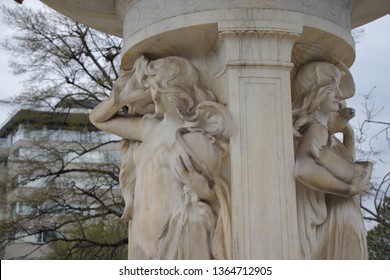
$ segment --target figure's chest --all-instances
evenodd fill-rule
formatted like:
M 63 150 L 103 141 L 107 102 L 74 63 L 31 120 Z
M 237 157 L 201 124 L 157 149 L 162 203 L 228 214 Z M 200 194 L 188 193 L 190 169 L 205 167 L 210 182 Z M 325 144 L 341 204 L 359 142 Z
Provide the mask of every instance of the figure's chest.
M 168 151 L 173 144 L 175 139 L 175 134 L 176 128 L 157 126 L 156 125 L 155 129 L 145 136 L 143 141 L 137 149 L 134 154 L 134 160 L 135 164 L 139 167 L 143 165 L 148 161 L 152 161 L 156 164 L 163 165 L 168 165 Z

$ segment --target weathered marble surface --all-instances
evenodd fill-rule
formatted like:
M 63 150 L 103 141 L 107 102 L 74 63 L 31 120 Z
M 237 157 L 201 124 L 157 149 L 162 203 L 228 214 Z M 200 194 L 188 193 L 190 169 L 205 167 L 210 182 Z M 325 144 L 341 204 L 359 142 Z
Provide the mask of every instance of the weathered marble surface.
M 296 145 L 295 158 L 295 170 L 297 194 L 298 224 L 301 252 L 303 259 L 367 259 L 367 253 L 366 234 L 361 210 L 356 195 L 364 193 L 368 190 L 372 169 L 372 164 L 368 162 L 355 162 L 355 147 L 353 130 L 348 122 L 354 115 L 354 110 L 345 106 L 345 99 L 351 97 L 354 93 L 353 89 L 340 90 L 345 83 L 352 85 L 351 76 L 346 74 L 333 64 L 326 62 L 310 62 L 301 67 L 294 78 L 295 86 L 293 94 L 293 120 Z M 343 144 L 334 136 L 335 132 L 341 132 L 343 136 Z
M 79 1 L 41 0 L 63 13 L 100 30 L 123 37 L 124 42 L 121 57 L 121 67 L 123 74 L 117 82 L 111 97 L 95 109 L 90 118 L 99 128 L 123 136 L 123 151 L 122 186 L 127 205 L 124 217 L 130 220 L 130 258 L 207 258 L 261 259 L 336 258 L 364 258 L 365 254 L 363 234 L 359 212 L 352 194 L 363 192 L 370 173 L 370 163 L 354 163 L 352 138 L 348 123 L 354 112 L 338 100 L 341 114 L 331 111 L 328 116 L 331 122 L 320 121 L 329 129 L 319 128 L 314 143 L 302 145 L 294 136 L 303 139 L 309 138 L 297 125 L 297 111 L 296 76 L 302 67 L 312 62 L 324 62 L 343 67 L 345 74 L 338 85 L 342 95 L 344 99 L 353 95 L 354 85 L 347 69 L 352 65 L 355 58 L 354 45 L 351 29 L 390 12 L 390 2 L 386 0 L 337 1 L 331 0 L 279 0 L 275 1 L 229 0 L 109 0 Z M 198 73 L 192 77 L 202 82 L 203 93 L 199 95 L 194 85 L 187 85 L 187 75 L 172 81 L 176 84 L 185 83 L 193 102 L 188 112 L 176 108 L 180 95 L 172 103 L 152 82 L 152 75 L 131 70 L 135 66 L 138 70 L 162 64 L 161 69 L 171 69 L 168 62 L 173 56 Z M 302 228 L 317 216 L 304 210 L 310 201 L 302 196 L 301 189 L 330 201 L 320 214 L 328 240 L 313 234 L 313 228 Z M 189 237 L 203 245 L 191 252 L 175 245 L 183 241 L 174 229 L 182 213 L 190 213 L 186 217 L 199 217 L 189 227 L 203 228 L 198 235 Z M 335 243 L 334 237 L 343 229 L 356 237 L 344 246 L 360 249 L 336 252 L 335 245 L 323 253 L 324 244 Z M 307 163 L 331 174 L 309 183 L 304 175 Z M 209 175 L 194 158 L 211 147 L 215 147 L 205 154 L 211 157 L 210 166 L 219 166 Z M 345 168 L 346 178 L 342 178 L 328 163 L 329 158 Z M 333 218 L 340 214 L 343 219 L 353 215 L 345 227 L 339 227 Z M 210 123 L 229 132 L 214 135 L 208 129 Z M 337 142 L 333 136 L 325 137 L 339 130 L 344 134 L 344 143 Z M 204 121 L 200 121 L 210 108 L 221 121 L 214 122 L 214 113 Z M 129 106 L 129 115 L 118 116 L 117 112 L 124 105 Z M 343 151 L 343 156 L 333 159 L 334 147 Z M 193 131 L 188 118 L 200 118 Z M 168 186 L 169 194 L 157 188 L 157 182 Z M 162 229 L 166 229 L 156 243 L 151 241 Z M 221 194 L 217 196 L 217 178 L 221 178 Z M 310 147 L 311 154 L 295 154 L 305 148 Z M 320 183 L 324 177 L 339 184 Z M 340 76 L 333 66 L 330 77 Z M 315 113 L 302 107 L 300 111 L 309 115 Z M 205 139 L 217 139 L 218 145 L 208 143 Z M 188 148 L 195 148 L 194 155 L 189 161 L 191 152 Z M 344 196 L 331 188 L 342 189 Z M 147 231 L 149 235 L 140 235 L 136 229 L 141 233 Z M 146 60 L 139 59 L 143 55 L 150 58 Z M 189 99 L 185 97 L 183 102 L 188 105 Z M 113 119 L 120 124 L 110 125 Z M 200 220 L 199 212 L 205 213 Z
M 225 106 L 216 102 L 215 95 L 203 86 L 196 69 L 188 60 L 178 57 L 168 57 L 156 60 L 150 60 L 143 56 L 137 60 L 133 71 L 123 73 L 116 83 L 109 99 L 100 103 L 90 114 L 90 119 L 95 126 L 103 130 L 123 137 L 122 154 L 121 184 L 126 202 L 124 217 L 129 220 L 129 258 L 134 259 L 231 259 L 231 226 L 230 187 L 220 174 L 221 162 L 228 152 L 228 142 L 231 132 L 231 120 L 229 112 Z M 125 116 L 116 114 L 122 107 L 127 107 L 130 114 Z

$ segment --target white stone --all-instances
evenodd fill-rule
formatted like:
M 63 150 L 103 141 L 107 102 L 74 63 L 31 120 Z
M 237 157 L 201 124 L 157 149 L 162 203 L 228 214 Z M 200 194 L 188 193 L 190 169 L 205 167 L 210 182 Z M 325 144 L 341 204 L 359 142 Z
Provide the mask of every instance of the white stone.
M 76 1 L 42 0 L 49 5 L 71 17 L 98 29 L 117 35 L 121 32 L 124 41 L 121 57 L 121 68 L 125 73 L 116 84 L 120 87 L 122 83 L 130 85 L 131 91 L 114 89 L 113 96 L 120 92 L 125 93 L 121 105 L 131 103 L 136 106 L 138 97 L 144 103 L 132 108 L 136 111 L 152 100 L 147 83 L 137 89 L 130 81 L 135 79 L 131 70 L 142 54 L 154 61 L 172 56 L 181 57 L 195 66 L 204 85 L 214 93 L 218 101 L 216 107 L 226 105 L 232 118 L 230 143 L 222 146 L 229 150 L 219 164 L 217 177 L 224 177 L 230 189 L 231 203 L 223 220 L 225 225 L 231 224 L 231 233 L 225 228 L 225 237 L 231 241 L 223 242 L 225 253 L 213 255 L 213 248 L 204 246 L 203 255 L 211 254 L 213 258 L 256 259 L 274 259 L 323 258 L 352 255 L 312 255 L 301 252 L 300 248 L 306 247 L 302 238 L 302 216 L 297 216 L 297 206 L 301 212 L 301 196 L 296 199 L 294 171 L 299 170 L 294 154 L 292 105 L 291 100 L 292 83 L 301 66 L 314 61 L 325 61 L 350 67 L 355 59 L 354 42 L 350 29 L 389 13 L 390 1 L 276 0 L 255 1 L 249 0 L 114 0 Z M 124 193 L 128 195 L 125 217 L 133 217 L 130 226 L 130 258 L 178 258 L 177 252 L 183 258 L 201 257 L 195 249 L 186 254 L 164 241 L 158 247 L 150 241 L 169 217 L 179 215 L 174 206 L 188 183 L 198 197 L 202 196 L 202 176 L 194 176 L 200 172 L 198 168 L 187 183 L 182 176 L 169 178 L 167 185 L 171 188 L 175 185 L 181 190 L 171 192 L 171 196 L 161 193 L 167 203 L 165 211 L 157 212 L 158 207 L 151 205 L 156 214 L 151 216 L 152 224 L 144 217 L 144 224 L 139 222 L 140 214 L 132 211 L 131 203 L 142 205 L 149 198 L 155 200 L 159 192 L 139 195 L 139 191 L 125 188 Z M 137 160 L 158 157 L 152 151 L 160 146 L 175 147 L 175 131 L 187 126 L 183 121 L 168 123 L 160 132 L 159 127 L 164 120 L 144 127 L 149 134 L 142 134 L 136 139 L 149 148 L 141 154 L 136 146 Z M 138 133 L 127 128 L 131 117 L 123 117 L 123 125 L 110 126 L 103 123 L 114 117 L 119 108 L 115 102 L 108 106 L 116 98 L 111 98 L 95 109 L 91 117 L 95 124 L 102 129 L 113 132 L 127 139 Z M 141 172 L 136 162 L 132 169 L 122 168 L 122 174 L 130 176 L 127 181 L 136 185 L 149 176 L 140 172 L 135 179 L 130 170 Z M 320 162 L 326 162 L 321 143 L 316 151 Z M 346 93 L 353 90 L 353 83 L 340 88 Z M 175 231 L 166 230 L 166 235 L 179 240 Z M 141 229 L 135 238 L 133 228 L 142 226 L 151 228 Z M 168 169 L 172 167 L 166 159 L 159 162 Z M 207 211 L 209 219 L 202 221 L 212 224 L 213 216 Z M 151 111 L 160 110 L 156 101 Z M 206 231 L 203 237 L 209 238 L 213 235 Z M 150 230 L 155 233 L 150 236 L 143 236 Z M 298 182 L 304 181 L 297 172 Z M 215 209 L 209 200 L 209 205 L 215 214 Z M 108 23 L 101 22 L 100 18 L 107 19 Z M 166 175 L 173 176 L 167 170 Z
M 296 143 L 295 171 L 297 194 L 298 224 L 301 252 L 303 259 L 368 259 L 365 228 L 361 209 L 356 195 L 368 191 L 372 168 L 372 163 L 366 162 L 354 162 L 355 156 L 353 128 L 348 124 L 349 119 L 353 117 L 354 113 L 350 108 L 346 108 L 344 103 L 340 107 L 340 101 L 354 94 L 343 94 L 340 87 L 344 80 L 352 78 L 347 75 L 343 75 L 339 68 L 329 62 L 311 62 L 302 66 L 294 79 L 295 87 L 293 94 L 293 120 Z M 337 132 L 343 133 L 343 144 L 332 134 Z
M 126 201 L 124 217 L 129 220 L 129 259 L 232 259 L 230 189 L 229 185 L 220 174 L 222 160 L 228 153 L 227 147 L 231 131 L 231 122 L 230 115 L 225 106 L 215 102 L 215 96 L 201 84 L 197 70 L 188 60 L 178 57 L 169 57 L 151 61 L 141 55 L 130 74 L 125 71 L 115 84 L 109 99 L 100 103 L 90 114 L 90 119 L 96 127 L 124 138 L 122 149 L 121 185 Z M 122 116 L 116 114 L 123 106 L 128 106 L 130 115 Z M 143 105 L 152 102 L 154 106 L 150 112 L 142 112 Z M 135 111 L 143 117 L 134 116 Z

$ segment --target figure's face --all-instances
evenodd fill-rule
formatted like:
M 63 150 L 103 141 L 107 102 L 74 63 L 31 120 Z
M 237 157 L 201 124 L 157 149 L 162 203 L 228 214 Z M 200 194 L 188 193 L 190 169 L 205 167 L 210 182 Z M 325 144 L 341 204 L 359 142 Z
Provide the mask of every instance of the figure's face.
M 337 83 L 333 89 L 329 91 L 326 97 L 321 103 L 319 107 L 319 109 L 322 113 L 326 114 L 330 114 L 332 112 L 336 112 L 339 110 L 340 106 L 340 101 L 342 97 L 342 94 L 339 88 L 339 83 Z
M 153 86 L 152 85 L 151 90 L 152 99 L 155 105 L 155 113 L 162 114 L 163 114 L 169 110 L 173 105 L 169 100 L 167 96 L 167 94 L 162 93 L 157 89 Z

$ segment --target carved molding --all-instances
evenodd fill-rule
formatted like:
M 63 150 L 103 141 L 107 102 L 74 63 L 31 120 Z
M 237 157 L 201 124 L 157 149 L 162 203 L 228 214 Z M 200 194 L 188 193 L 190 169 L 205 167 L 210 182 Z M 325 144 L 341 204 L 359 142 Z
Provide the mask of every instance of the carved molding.
M 220 48 L 225 52 L 227 63 L 227 67 L 240 66 L 271 66 L 292 68 L 291 57 L 291 52 L 294 42 L 299 38 L 300 34 L 295 32 L 280 30 L 225 30 L 221 29 L 219 34 L 221 43 Z
M 332 0 L 325 1 L 313 0 L 290 0 L 286 1 L 280 0 L 269 0 L 254 4 L 253 0 L 237 0 L 233 1 L 217 0 L 210 1 L 190 0 L 116 0 L 117 12 L 122 20 L 127 12 L 132 13 L 131 9 L 138 9 L 140 21 L 142 22 L 141 27 L 145 27 L 156 22 L 181 15 L 209 11 L 216 11 L 238 9 L 262 9 L 283 10 L 301 13 L 305 13 L 331 21 L 347 29 L 351 27 L 349 20 L 351 5 L 349 0 L 338 1 Z M 139 29 L 137 25 L 130 25 L 124 27 L 129 30 L 125 33 L 132 34 Z M 133 18 L 128 21 L 133 23 Z M 222 17 L 217 21 L 223 21 Z M 131 18 L 132 14 L 127 16 Z M 259 21 L 261 18 L 257 18 Z

